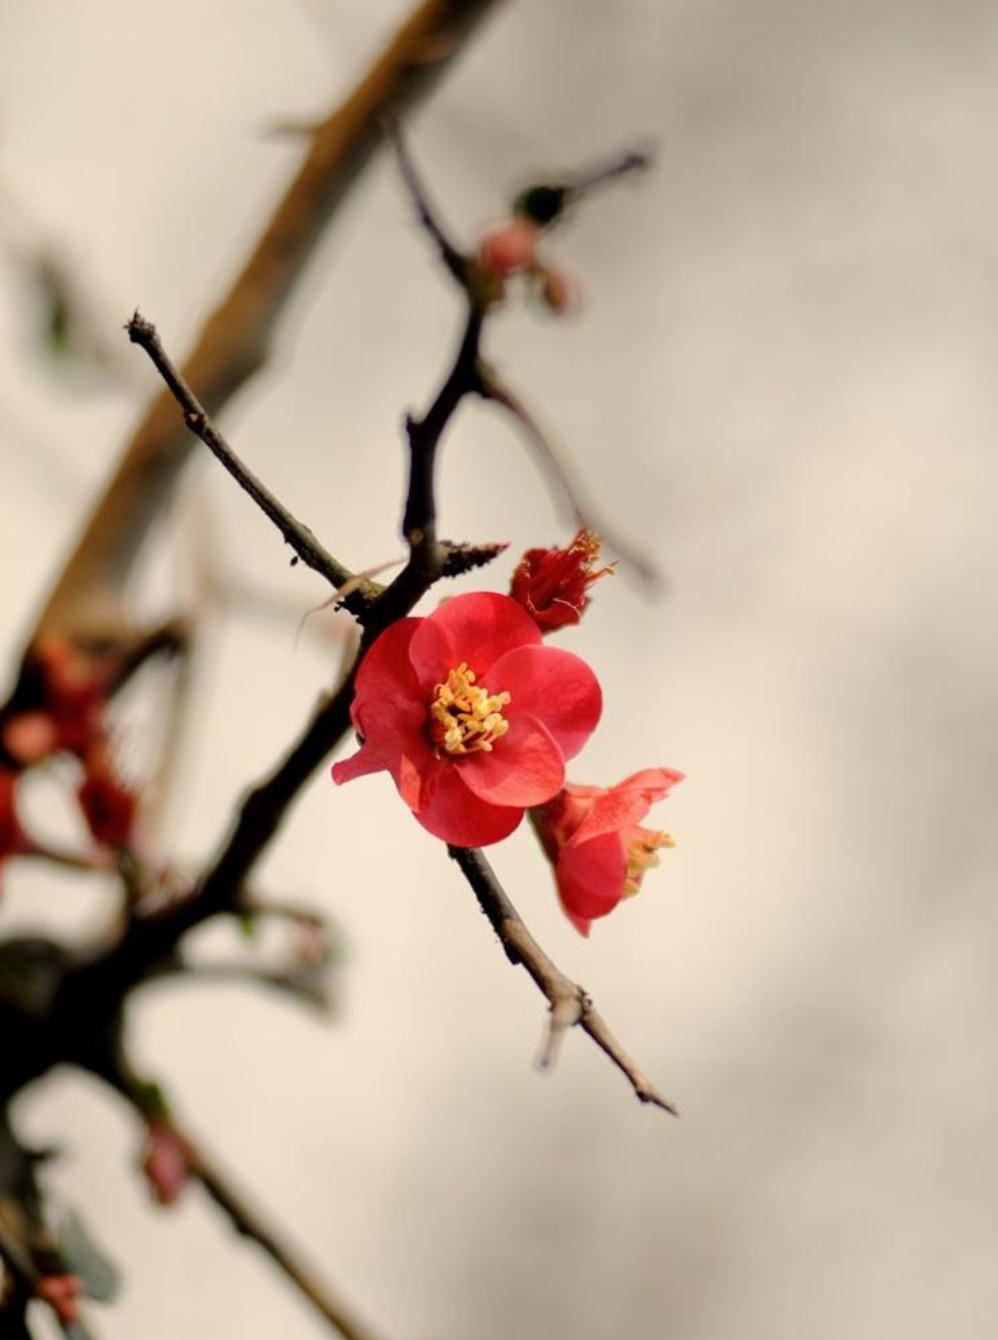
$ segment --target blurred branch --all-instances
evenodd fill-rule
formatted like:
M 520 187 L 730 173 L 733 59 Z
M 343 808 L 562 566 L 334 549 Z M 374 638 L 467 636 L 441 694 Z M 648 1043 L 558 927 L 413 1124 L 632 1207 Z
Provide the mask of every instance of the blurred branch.
M 553 1065 L 566 1030 L 576 1025 L 580 1026 L 624 1074 L 641 1102 L 657 1106 L 674 1115 L 678 1115 L 676 1108 L 663 1096 L 614 1036 L 586 992 L 562 973 L 535 940 L 480 850 L 448 846 L 448 853 L 461 869 L 500 940 L 509 961 L 514 965 L 523 966 L 549 1002 L 550 1016 L 538 1063 L 545 1068 Z
M 269 1224 L 261 1211 L 251 1206 L 243 1192 L 236 1187 L 230 1174 L 222 1172 L 215 1162 L 204 1153 L 199 1144 L 179 1127 L 166 1107 L 159 1087 L 142 1083 L 120 1059 L 114 1073 L 106 1077 L 134 1106 L 146 1122 L 167 1131 L 180 1150 L 189 1172 L 201 1185 L 209 1197 L 228 1218 L 238 1233 L 254 1242 L 267 1254 L 282 1273 L 344 1340 L 380 1340 L 379 1336 L 355 1316 L 350 1308 L 296 1254 Z
M 541 468 L 556 491 L 563 495 L 576 525 L 586 525 L 600 536 L 607 548 L 611 550 L 647 585 L 656 586 L 662 582 L 661 574 L 655 566 L 617 532 L 597 516 L 592 506 L 583 496 L 582 487 L 565 460 L 524 404 L 505 383 L 493 367 L 482 363 L 478 369 L 482 397 L 506 410 L 519 425 Z
M 450 240 L 439 221 L 436 211 L 431 206 L 424 186 L 416 170 L 415 165 L 397 126 L 389 123 L 386 127 L 386 135 L 394 150 L 401 176 L 416 209 L 419 221 L 434 243 L 447 270 L 462 288 L 468 288 L 468 269 L 465 257 Z
M 422 0 L 346 100 L 314 130 L 307 156 L 230 291 L 206 322 L 196 346 L 183 368 L 184 381 L 196 387 L 207 414 L 215 415 L 265 362 L 276 323 L 313 253 L 324 228 L 382 142 L 381 118 L 398 118 L 432 88 L 496 0 Z M 84 644 L 100 641 L 116 643 L 129 628 L 123 593 L 125 582 L 154 522 L 170 498 L 193 441 L 176 414 L 171 397 L 164 393 L 157 398 L 136 430 L 111 481 L 53 589 L 32 638 L 62 634 Z
M 31 1333 L 26 1316 L 27 1303 L 33 1298 L 46 1301 L 64 1335 L 70 1340 L 87 1340 L 90 1334 L 79 1317 L 75 1300 L 67 1307 L 65 1292 L 57 1286 L 72 1282 L 74 1295 L 80 1283 L 72 1281 L 55 1243 L 49 1235 L 41 1191 L 33 1168 L 39 1157 L 21 1145 L 11 1128 L 5 1104 L 0 1104 L 0 1259 L 14 1287 L 0 1291 L 0 1340 L 20 1340 Z

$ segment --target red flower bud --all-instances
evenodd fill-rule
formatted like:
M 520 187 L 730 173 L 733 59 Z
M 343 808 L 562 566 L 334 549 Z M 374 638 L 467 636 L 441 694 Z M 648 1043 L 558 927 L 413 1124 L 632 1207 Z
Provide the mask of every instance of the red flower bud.
M 169 1206 L 176 1202 L 189 1178 L 190 1168 L 186 1143 L 168 1122 L 154 1121 L 149 1126 L 148 1137 L 142 1164 L 142 1170 L 159 1204 Z
M 523 216 L 517 215 L 494 227 L 484 234 L 479 244 L 478 262 L 482 269 L 504 278 L 531 268 L 536 264 L 536 250 L 541 231 L 537 223 Z
M 590 602 L 586 589 L 603 576 L 613 572 L 613 564 L 594 571 L 592 567 L 600 552 L 599 537 L 583 525 L 567 548 L 537 549 L 528 550 L 513 574 L 510 595 L 525 608 L 542 631 L 551 631 L 580 622 L 582 614 Z

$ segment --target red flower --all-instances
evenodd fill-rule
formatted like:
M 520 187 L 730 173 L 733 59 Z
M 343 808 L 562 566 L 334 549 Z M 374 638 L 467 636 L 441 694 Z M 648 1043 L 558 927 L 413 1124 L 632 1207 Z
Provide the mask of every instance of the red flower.
M 154 1120 L 149 1124 L 147 1141 L 142 1160 L 142 1170 L 159 1205 L 170 1206 L 177 1201 L 190 1177 L 189 1146 L 167 1121 Z
M 593 565 L 600 552 L 600 539 L 583 525 L 567 548 L 537 549 L 528 550 L 513 574 L 510 593 L 528 612 L 542 630 L 551 631 L 580 622 L 582 614 L 589 604 L 588 588 L 602 576 L 612 573 L 612 565 L 593 571 Z
M 554 866 L 559 896 L 566 915 L 583 936 L 589 935 L 592 921 L 611 912 L 623 898 L 638 893 L 645 871 L 659 864 L 657 850 L 674 844 L 667 834 L 638 826 L 652 804 L 663 798 L 684 775 L 671 769 L 658 768 L 639 771 L 610 789 L 569 785 L 532 815 L 548 857 Z
M 550 800 L 564 783 L 564 761 L 578 753 L 598 722 L 602 707 L 600 687 L 587 664 L 571 653 L 542 645 L 538 627 L 519 605 L 507 596 L 484 592 L 456 596 L 426 618 L 403 618 L 380 634 L 359 668 L 351 716 L 363 744 L 357 755 L 333 766 L 333 780 L 339 784 L 367 773 L 389 770 L 401 796 L 427 831 L 456 846 L 478 846 L 497 842 L 516 829 L 526 808 Z
M 109 751 L 105 745 L 97 745 L 92 748 L 85 761 L 85 775 L 77 794 L 87 824 L 94 838 L 104 845 L 119 849 L 127 848 L 130 844 L 137 806 L 137 796 L 123 784 L 117 775 L 112 764 Z
M 17 774 L 9 769 L 0 767 L 0 867 L 9 857 L 29 852 L 33 849 L 33 845 L 24 833 L 17 815 L 16 804 Z

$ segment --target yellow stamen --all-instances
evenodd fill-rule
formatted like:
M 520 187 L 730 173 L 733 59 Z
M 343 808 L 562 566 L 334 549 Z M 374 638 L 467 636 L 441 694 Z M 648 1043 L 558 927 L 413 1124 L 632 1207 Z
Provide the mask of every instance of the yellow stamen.
M 662 831 L 657 832 L 639 828 L 632 836 L 625 835 L 626 868 L 623 897 L 634 896 L 639 891 L 643 877 L 647 871 L 660 865 L 659 849 L 675 847 L 675 841 L 670 835 Z
M 439 757 L 441 751 L 457 755 L 478 751 L 491 752 L 494 742 L 508 731 L 508 723 L 502 715 L 502 708 L 509 704 L 511 696 L 507 691 L 492 695 L 483 687 L 477 686 L 475 673 L 464 662 L 449 671 L 446 681 L 434 687 L 435 698 L 430 708 L 430 733 Z

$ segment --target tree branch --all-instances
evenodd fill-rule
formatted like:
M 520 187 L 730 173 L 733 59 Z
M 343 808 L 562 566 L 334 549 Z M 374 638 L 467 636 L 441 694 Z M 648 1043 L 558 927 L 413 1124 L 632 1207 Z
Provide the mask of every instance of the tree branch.
M 195 386 L 208 413 L 214 416 L 265 362 L 275 327 L 327 224 L 383 141 L 380 120 L 398 117 L 430 91 L 494 4 L 496 0 L 421 0 L 344 103 L 314 129 L 308 153 L 237 279 L 208 320 L 183 370 L 184 380 Z M 154 522 L 167 505 L 193 442 L 176 415 L 171 397 L 164 393 L 156 399 L 135 431 L 116 472 L 53 589 L 30 641 L 42 636 L 68 636 L 79 642 L 117 642 L 131 626 L 124 607 L 123 587 Z
M 545 1068 L 554 1064 L 563 1036 L 569 1028 L 578 1025 L 590 1036 L 627 1078 L 640 1101 L 657 1106 L 674 1115 L 678 1115 L 677 1109 L 661 1093 L 614 1036 L 584 989 L 567 978 L 537 943 L 509 898 L 482 852 L 478 849 L 449 846 L 448 853 L 461 869 L 500 940 L 507 958 L 513 965 L 523 966 L 550 1004 L 550 1016 L 539 1058 L 540 1065 Z
M 308 527 L 299 522 L 242 461 L 212 422 L 205 409 L 164 350 L 155 326 L 136 311 L 125 327 L 131 342 L 140 346 L 147 354 L 182 410 L 185 425 L 203 442 L 222 465 L 280 531 L 285 541 L 308 567 L 338 589 L 356 581 L 356 575 L 330 555 Z M 346 597 L 344 603 L 366 606 L 370 598 L 361 587 Z
M 236 1187 L 230 1174 L 222 1172 L 213 1159 L 208 1157 L 198 1143 L 178 1126 L 165 1104 L 159 1087 L 141 1083 L 121 1058 L 114 1071 L 104 1077 L 136 1108 L 145 1121 L 165 1129 L 181 1151 L 190 1173 L 201 1185 L 207 1194 L 229 1219 L 239 1234 L 255 1242 L 334 1330 L 347 1340 L 380 1340 L 379 1336 L 357 1317 L 341 1298 L 305 1264 L 267 1221 L 261 1211 L 250 1205 L 244 1193 Z
M 506 384 L 493 367 L 480 362 L 479 371 L 480 393 L 484 399 L 500 406 L 517 422 L 542 469 L 555 491 L 561 492 L 577 526 L 585 524 L 600 536 L 607 548 L 616 554 L 643 582 L 652 587 L 660 586 L 662 577 L 655 565 L 597 516 L 591 504 L 584 498 L 581 486 L 560 453 L 522 401 Z

